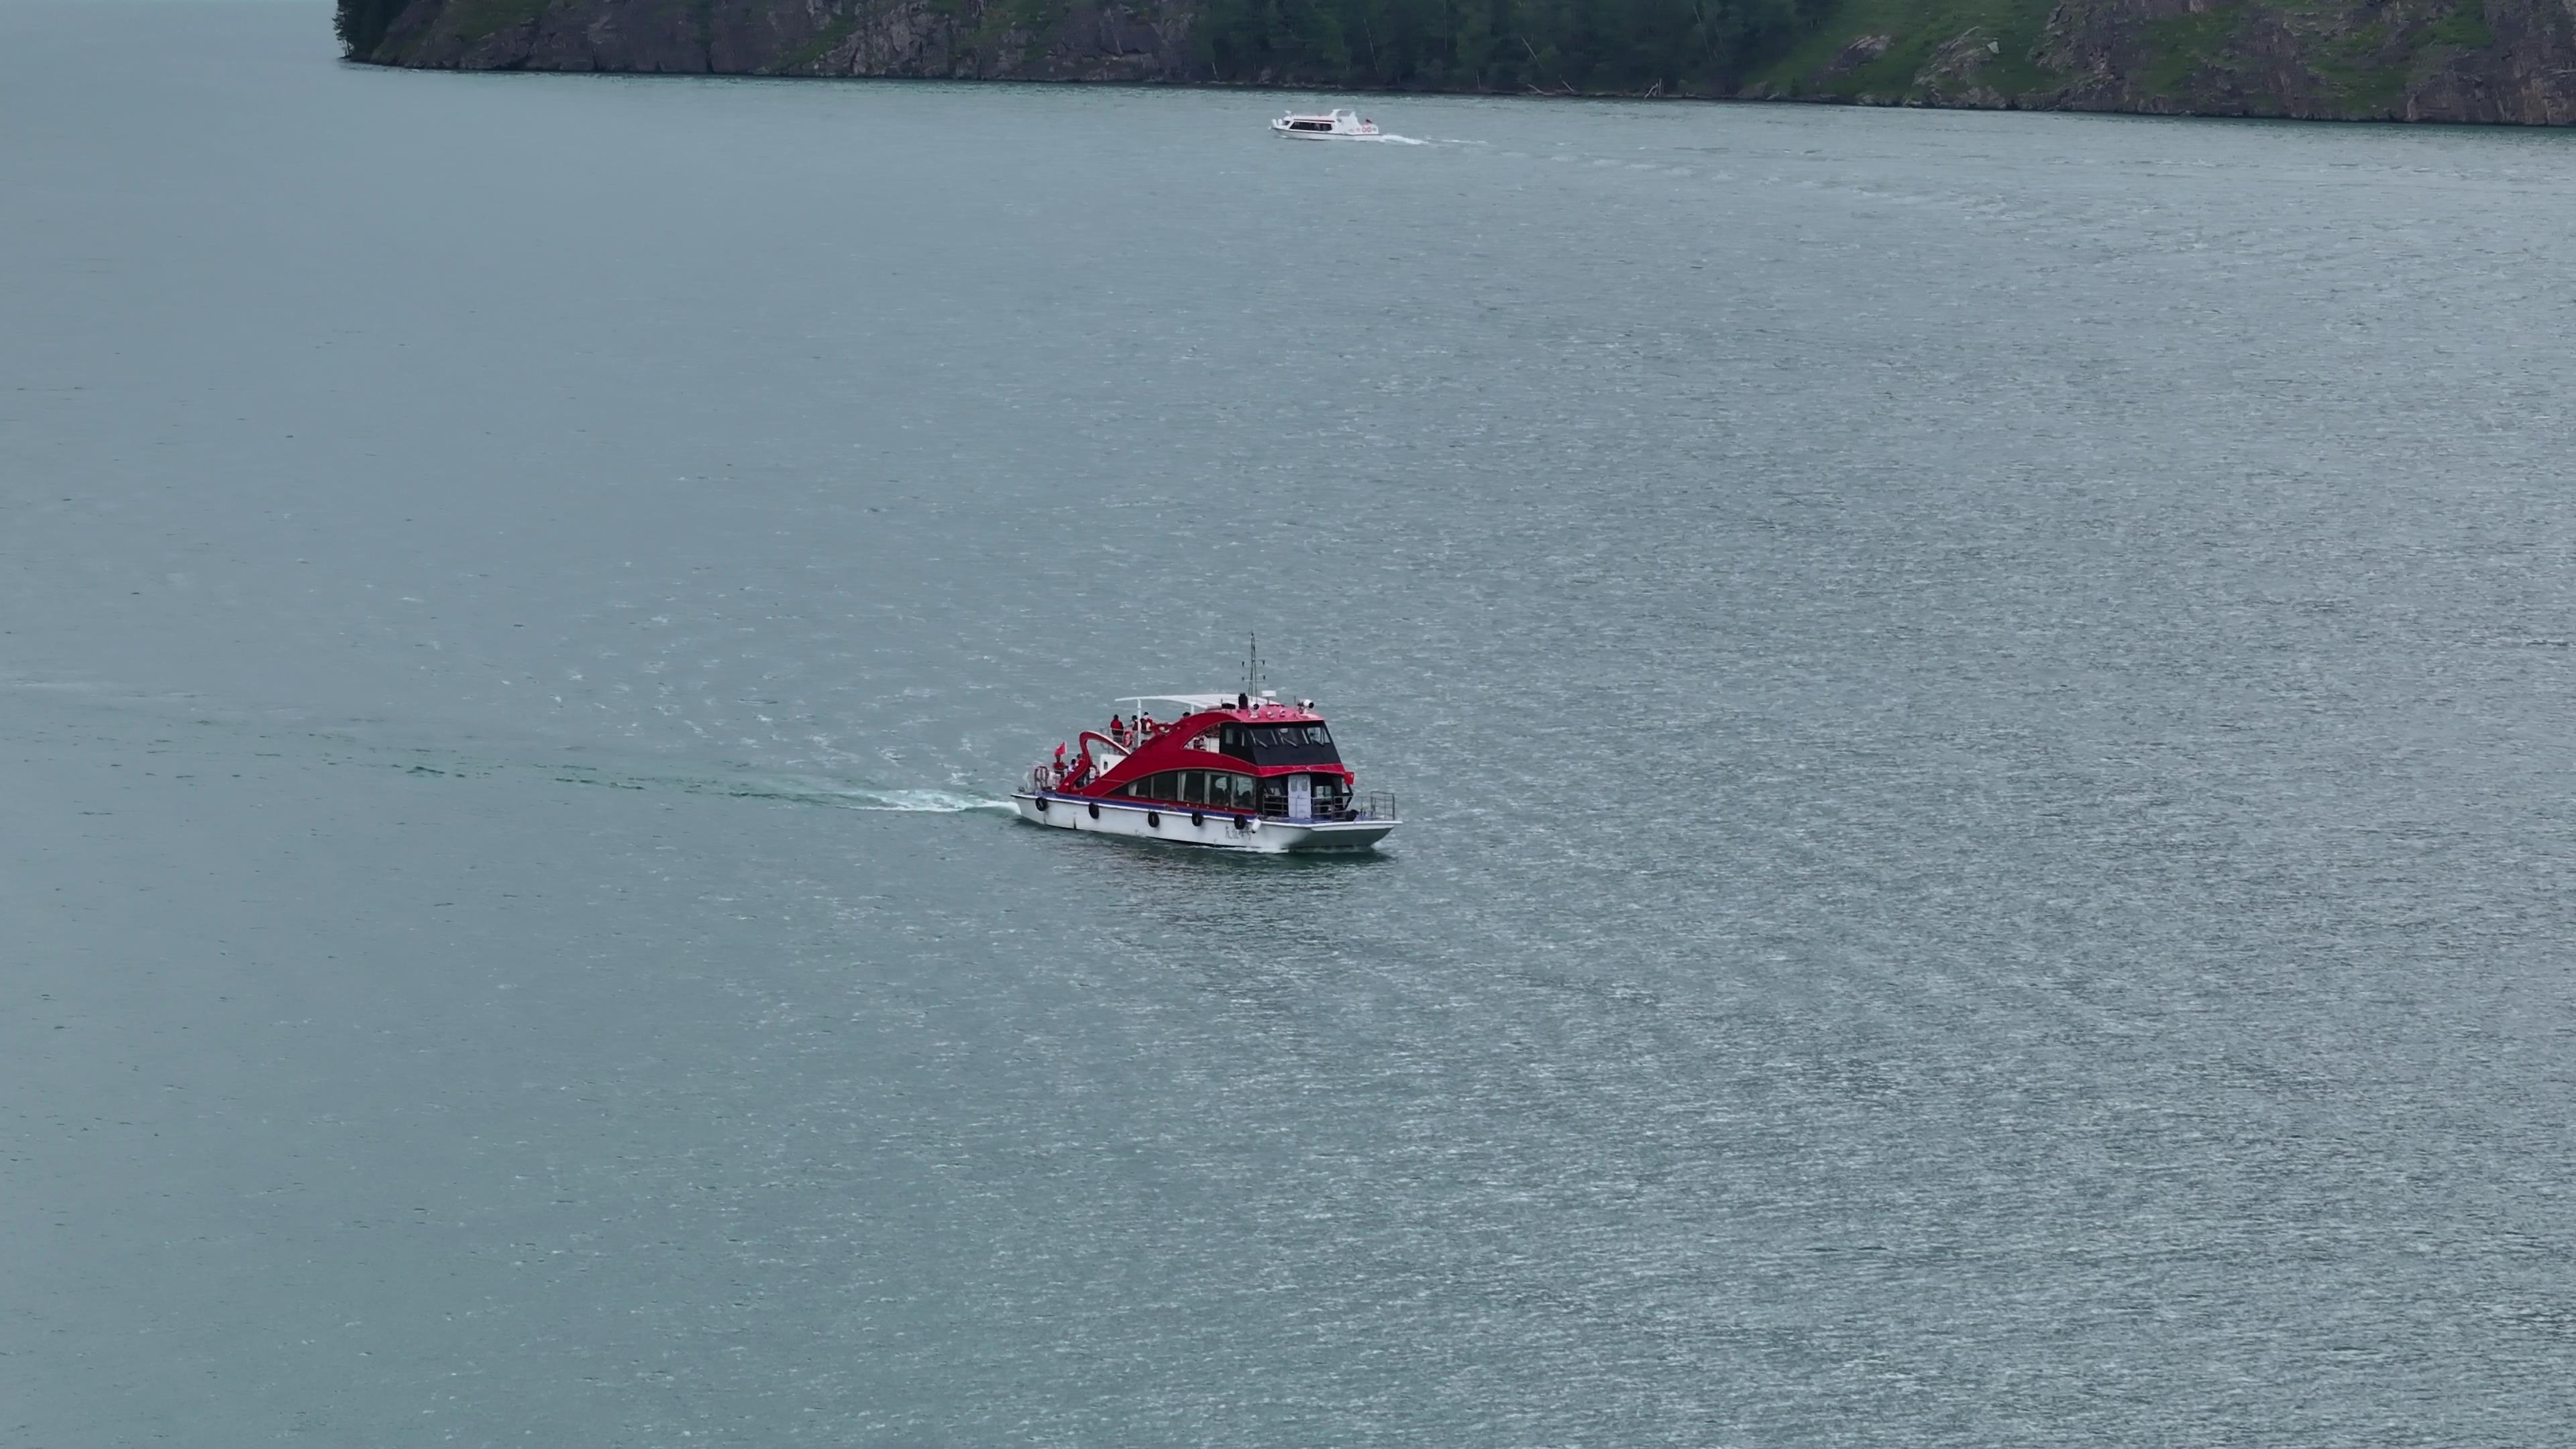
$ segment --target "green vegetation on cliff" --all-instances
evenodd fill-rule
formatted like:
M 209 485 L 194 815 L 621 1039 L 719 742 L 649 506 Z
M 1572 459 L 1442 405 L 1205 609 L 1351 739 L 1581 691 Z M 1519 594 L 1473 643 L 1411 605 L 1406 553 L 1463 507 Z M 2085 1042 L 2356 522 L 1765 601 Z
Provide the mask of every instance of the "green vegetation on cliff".
M 375 53 L 408 0 L 338 0 L 335 18 L 335 30 L 347 53 L 353 57 L 366 57 Z
M 1196 32 L 1215 79 L 1372 88 L 1584 93 L 1726 94 L 1751 70 L 1777 57 L 1835 7 L 1835 0 L 1203 0 Z
M 339 0 L 338 29 L 351 57 L 388 64 L 472 68 L 1272 84 L 1321 88 L 1652 96 L 1743 96 L 1908 105 L 2050 108 L 2230 115 L 2562 123 L 2576 121 L 2576 34 L 2555 0 Z

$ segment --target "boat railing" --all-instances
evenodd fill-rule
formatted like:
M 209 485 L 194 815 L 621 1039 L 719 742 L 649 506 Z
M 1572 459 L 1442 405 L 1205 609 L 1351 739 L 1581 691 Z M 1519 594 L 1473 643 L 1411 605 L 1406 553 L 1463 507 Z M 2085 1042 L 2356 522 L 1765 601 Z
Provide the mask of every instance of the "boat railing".
M 1071 765 L 1060 771 L 1048 763 L 1042 762 L 1031 768 L 1027 778 L 1029 787 L 1033 793 L 1066 793 L 1082 788 L 1091 778 L 1087 773 Z
M 1391 792 L 1358 793 L 1336 804 L 1317 803 L 1311 810 L 1310 820 L 1326 822 L 1397 821 L 1396 796 Z M 1247 811 L 1230 806 L 1173 800 L 1122 798 L 1119 803 L 1135 807 L 1161 809 L 1173 812 L 1199 812 L 1233 815 L 1255 815 L 1266 820 L 1288 821 L 1289 815 L 1285 800 L 1263 800 L 1257 810 Z M 1048 762 L 1032 767 L 1028 777 L 1029 788 L 1036 794 L 1063 793 L 1080 788 L 1085 782 L 1078 772 L 1068 771 L 1060 776 Z
M 1347 803 L 1345 811 L 1339 818 L 1355 820 L 1397 820 L 1396 797 L 1392 792 L 1367 792 L 1353 795 Z
M 1395 796 L 1390 792 L 1369 792 L 1353 796 L 1335 806 L 1319 802 L 1312 808 L 1311 819 L 1316 821 L 1337 822 L 1385 820 L 1397 820 Z M 1258 813 L 1263 819 L 1287 821 L 1289 814 L 1284 800 L 1264 801 Z

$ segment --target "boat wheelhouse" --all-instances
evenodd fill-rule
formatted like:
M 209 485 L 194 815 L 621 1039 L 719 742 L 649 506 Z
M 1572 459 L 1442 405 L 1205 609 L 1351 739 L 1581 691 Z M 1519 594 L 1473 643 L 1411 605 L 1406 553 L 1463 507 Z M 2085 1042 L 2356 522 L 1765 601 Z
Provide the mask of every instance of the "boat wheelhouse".
M 1302 114 L 1293 113 L 1273 120 L 1270 126 L 1275 135 L 1294 138 L 1317 139 L 1374 139 L 1380 135 L 1378 125 L 1347 109 L 1337 109 L 1324 113 Z
M 1359 794 L 1326 720 L 1306 700 L 1283 705 L 1268 691 L 1130 696 L 1116 701 L 1110 726 L 1081 732 L 1075 748 L 1035 767 L 1013 803 L 1023 820 L 1060 828 L 1259 853 L 1370 850 L 1397 825 L 1392 796 Z

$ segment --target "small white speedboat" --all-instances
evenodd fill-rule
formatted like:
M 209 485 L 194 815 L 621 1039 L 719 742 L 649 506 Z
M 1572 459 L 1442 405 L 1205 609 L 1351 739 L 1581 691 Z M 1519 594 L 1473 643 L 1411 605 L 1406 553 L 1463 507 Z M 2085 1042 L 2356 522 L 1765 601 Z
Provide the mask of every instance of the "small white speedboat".
M 1313 139 L 1376 139 L 1381 134 L 1377 125 L 1348 109 L 1336 109 L 1322 114 L 1290 114 L 1271 121 L 1271 128 L 1276 136 Z

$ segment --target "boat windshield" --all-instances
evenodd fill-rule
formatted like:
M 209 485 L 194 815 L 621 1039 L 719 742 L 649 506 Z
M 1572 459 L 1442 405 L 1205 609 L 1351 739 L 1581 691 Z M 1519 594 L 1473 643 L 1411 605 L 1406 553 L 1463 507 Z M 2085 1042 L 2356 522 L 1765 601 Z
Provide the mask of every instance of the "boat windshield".
M 1229 723 L 1220 726 L 1217 741 L 1220 753 L 1261 766 L 1335 764 L 1341 763 L 1329 729 L 1321 722 L 1272 725 Z

